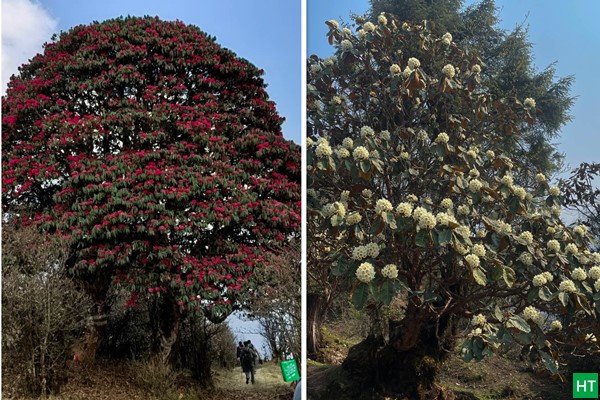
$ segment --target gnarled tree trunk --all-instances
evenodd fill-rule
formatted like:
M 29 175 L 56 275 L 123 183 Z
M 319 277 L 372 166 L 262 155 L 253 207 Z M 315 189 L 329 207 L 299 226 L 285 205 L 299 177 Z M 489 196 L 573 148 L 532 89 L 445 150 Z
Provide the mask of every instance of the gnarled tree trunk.
M 425 319 L 417 313 L 411 316 L 407 309 L 407 316 L 401 323 L 390 327 L 389 341 L 384 340 L 383 336 L 372 333 L 362 342 L 350 349 L 348 356 L 341 366 L 335 367 L 330 371 L 321 371 L 322 376 L 310 377 L 309 394 L 312 399 L 319 400 L 334 397 L 341 400 L 382 399 L 386 397 L 426 400 L 445 400 L 454 398 L 452 393 L 448 393 L 436 384 L 438 371 L 455 342 L 453 321 L 451 317 L 445 316 L 439 319 Z M 311 388 L 313 382 L 317 384 Z
M 322 340 L 321 327 L 327 312 L 329 300 L 323 293 L 307 293 L 307 349 L 308 357 L 315 359 L 317 357 L 319 350 L 322 345 Z
M 88 327 L 86 335 L 80 348 L 80 352 L 75 354 L 77 361 L 91 361 L 96 359 L 97 352 L 105 336 L 106 332 L 109 308 L 106 299 L 111 282 L 110 277 L 100 277 L 92 282 L 86 281 L 83 282 L 85 292 L 91 297 L 93 306 L 91 311 L 91 315 L 88 322 Z
M 180 329 L 181 318 L 178 306 L 173 298 L 169 296 L 164 298 L 162 304 L 159 306 L 161 310 L 159 325 L 159 355 L 161 362 L 165 365 L 170 365 L 174 344 L 176 343 Z

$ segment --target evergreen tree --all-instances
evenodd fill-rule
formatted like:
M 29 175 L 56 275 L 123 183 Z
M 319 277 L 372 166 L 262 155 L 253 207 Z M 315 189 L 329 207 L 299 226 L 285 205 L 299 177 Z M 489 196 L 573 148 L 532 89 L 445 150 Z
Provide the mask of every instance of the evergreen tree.
M 438 34 L 451 33 L 455 42 L 464 49 L 477 54 L 482 61 L 482 80 L 496 99 L 514 97 L 521 100 L 527 97 L 535 97 L 537 104 L 537 118 L 533 124 L 527 124 L 522 127 L 523 135 L 520 141 L 504 141 L 503 145 L 508 146 L 512 154 L 521 159 L 527 159 L 529 166 L 550 175 L 558 171 L 562 166 L 563 157 L 556 149 L 552 142 L 558 135 L 562 126 L 570 120 L 569 110 L 573 103 L 573 98 L 569 92 L 573 80 L 572 76 L 557 78 L 553 64 L 540 71 L 535 70 L 527 28 L 521 24 L 511 31 L 506 31 L 498 26 L 498 10 L 494 0 L 485 0 L 463 9 L 463 0 L 370 0 L 371 8 L 369 15 L 373 20 L 382 12 L 396 15 L 400 20 L 416 21 L 429 20 Z

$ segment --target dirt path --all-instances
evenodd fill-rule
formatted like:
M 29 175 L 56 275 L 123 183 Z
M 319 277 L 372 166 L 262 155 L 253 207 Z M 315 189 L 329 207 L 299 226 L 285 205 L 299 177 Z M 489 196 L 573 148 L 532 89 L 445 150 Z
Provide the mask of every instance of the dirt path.
M 291 385 L 284 382 L 278 365 L 269 363 L 258 368 L 255 377 L 255 385 L 245 383 L 245 377 L 239 366 L 230 371 L 222 371 L 215 376 L 215 385 L 217 390 L 221 392 L 222 399 L 291 399 L 293 392 Z

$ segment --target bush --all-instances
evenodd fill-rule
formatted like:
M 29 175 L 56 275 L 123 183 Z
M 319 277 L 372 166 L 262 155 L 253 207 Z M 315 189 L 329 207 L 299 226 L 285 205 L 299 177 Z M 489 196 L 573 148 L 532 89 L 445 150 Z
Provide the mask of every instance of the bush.
M 65 274 L 63 269 L 64 249 L 61 244 L 51 240 L 48 236 L 39 234 L 34 228 L 14 228 L 4 227 L 2 234 L 2 329 L 3 333 L 2 348 L 2 371 L 6 382 L 10 382 L 10 390 L 24 394 L 39 395 L 44 399 L 48 393 L 58 393 L 62 384 L 66 382 L 66 362 L 70 355 L 70 349 L 82 333 L 89 308 L 89 301 Z
M 182 321 L 178 339 L 173 352 L 173 364 L 175 368 L 185 368 L 191 370 L 192 376 L 200 382 L 205 387 L 212 386 L 211 369 L 214 362 L 221 367 L 232 368 L 236 363 L 236 357 L 235 350 L 236 344 L 234 336 L 226 324 L 216 324 L 212 323 L 202 316 L 190 315 Z

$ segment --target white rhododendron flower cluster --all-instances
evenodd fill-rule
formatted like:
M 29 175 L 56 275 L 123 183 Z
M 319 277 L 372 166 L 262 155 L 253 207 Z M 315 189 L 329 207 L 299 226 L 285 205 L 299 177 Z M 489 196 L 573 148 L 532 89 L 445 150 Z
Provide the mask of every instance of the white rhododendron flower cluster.
M 352 150 L 353 148 L 353 142 L 352 138 L 349 138 L 347 137 L 343 139 L 342 144 L 343 147 L 349 150 Z
M 396 208 L 396 213 L 404 217 L 410 217 L 412 214 L 413 206 L 411 203 L 407 202 L 401 202 Z
M 333 29 L 338 29 L 339 27 L 339 23 L 335 20 L 329 20 L 328 22 L 335 28 Z
M 382 270 L 381 272 L 384 277 L 390 279 L 396 279 L 398 276 L 398 269 L 396 265 L 394 264 L 387 264 Z
M 368 150 L 364 147 L 363 146 L 359 146 L 354 149 L 353 154 L 354 159 L 358 161 L 359 160 L 365 160 L 369 159 L 370 154 Z
M 448 32 L 444 34 L 441 39 L 444 44 L 449 45 L 450 45 L 453 39 L 452 35 Z
M 324 61 L 324 65 L 328 67 L 330 67 L 334 65 L 337 60 L 337 58 L 336 56 L 332 56 L 330 57 L 325 59 Z
M 549 191 L 550 195 L 555 196 L 559 196 L 560 194 L 560 188 L 556 186 L 551 186 L 549 189 Z
M 479 257 L 484 257 L 486 254 L 486 250 L 484 245 L 480 244 L 476 244 L 472 247 L 471 252 L 471 253 Z
M 510 175 L 504 175 L 501 180 L 501 183 L 509 187 L 513 185 L 514 178 Z
M 547 246 L 548 250 L 554 253 L 558 253 L 560 250 L 560 244 L 557 240 L 553 239 L 552 239 L 548 241 Z
M 561 322 L 558 320 L 553 320 L 550 325 L 550 329 L 554 331 L 558 331 L 562 330 L 563 327 Z
M 578 225 L 578 226 L 574 228 L 573 232 L 578 235 L 580 236 L 584 236 L 587 232 L 587 227 L 584 225 Z
M 347 39 L 345 39 L 341 41 L 341 47 L 342 51 L 348 51 L 352 49 L 353 49 L 353 45 L 351 41 Z
M 535 307 L 531 306 L 527 306 L 523 311 L 523 315 L 525 320 L 530 320 L 540 326 L 543 322 L 543 318 L 540 312 Z
M 472 179 L 469 183 L 469 190 L 474 193 L 476 193 L 480 191 L 483 186 L 483 183 L 478 179 Z
M 543 183 L 547 182 L 547 179 L 545 175 L 541 173 L 537 173 L 535 178 L 537 183 Z
M 450 209 L 453 208 L 453 203 L 451 199 L 449 198 L 445 198 L 441 201 L 440 206 L 446 209 Z
M 485 326 L 487 322 L 487 321 L 486 317 L 482 314 L 478 314 L 474 316 L 473 317 L 471 323 L 475 326 Z
M 456 219 L 451 215 L 445 212 L 441 212 L 436 214 L 436 221 L 439 225 L 444 226 L 448 226 L 450 222 L 452 222 L 456 223 Z
M 375 25 L 371 22 L 367 22 L 363 25 L 363 29 L 367 32 L 371 32 L 375 31 Z
M 579 267 L 573 270 L 571 274 L 572 278 L 577 281 L 584 281 L 587 277 L 585 270 Z
M 346 223 L 350 225 L 354 225 L 360 223 L 361 219 L 362 221 L 362 217 L 359 213 L 355 212 L 350 214 L 346 217 Z
M 333 150 L 332 149 L 327 141 L 321 141 L 317 146 L 315 153 L 319 158 L 328 157 L 332 155 L 333 154 Z
M 531 245 L 533 242 L 533 237 L 532 233 L 528 231 L 523 231 L 519 236 L 519 238 L 525 242 L 526 242 L 527 245 Z
M 343 101 L 339 96 L 334 96 L 331 101 L 331 104 L 337 105 L 341 105 Z
M 378 22 L 382 25 L 387 25 L 387 21 L 388 22 L 386 17 L 382 14 L 381 13 L 378 17 Z
M 468 215 L 472 212 L 471 211 L 468 205 L 460 205 L 457 207 L 457 211 L 459 215 Z
M 562 292 L 566 292 L 575 293 L 577 292 L 577 288 L 576 288 L 574 283 L 572 280 L 566 279 L 561 282 L 559 286 L 559 290 Z
M 439 133 L 435 140 L 435 143 L 448 143 L 449 141 L 449 137 L 447 133 L 443 132 L 442 132 L 440 133 Z
M 389 69 L 389 70 L 392 75 L 397 75 L 401 74 L 402 70 L 400 66 L 397 64 L 392 64 Z
M 547 283 L 547 279 L 546 278 L 543 274 L 538 274 L 533 277 L 532 282 L 535 287 L 540 287 L 546 284 Z
M 339 158 L 344 159 L 350 157 L 350 152 L 345 148 L 341 148 L 339 149 L 338 149 L 336 154 L 337 154 Z
M 476 268 L 480 266 L 480 259 L 477 255 L 473 254 L 469 254 L 465 256 L 465 259 L 468 265 L 472 268 Z
M 368 263 L 369 262 L 365 262 L 361 264 L 360 265 L 356 272 L 356 276 L 358 280 L 362 282 L 367 283 L 371 282 L 375 277 L 375 270 L 372 264 Z
M 578 249 L 577 245 L 573 243 L 569 243 L 565 248 L 565 251 L 566 253 L 577 254 L 579 250 Z
M 362 137 L 370 137 L 374 136 L 374 129 L 368 126 L 364 126 L 360 129 L 360 133 Z
M 454 66 L 453 66 L 450 64 L 446 64 L 442 69 L 442 73 L 448 78 L 452 79 L 455 76 L 456 72 Z
M 420 61 L 416 58 L 414 57 L 409 58 L 407 65 L 412 70 L 414 70 L 420 67 L 421 65 Z
M 389 141 L 391 137 L 391 135 L 389 131 L 387 130 L 383 130 L 385 131 L 380 132 L 380 136 L 382 140 Z
M 588 274 L 590 278 L 595 280 L 600 279 L 600 266 L 594 265 L 596 266 L 591 267 L 589 271 L 588 270 Z
M 385 212 L 388 212 L 393 210 L 393 206 L 389 200 L 385 199 L 380 199 L 376 201 L 375 212 L 379 215 L 380 215 Z
M 535 108 L 536 106 L 536 102 L 534 99 L 530 98 L 526 98 L 523 103 L 525 107 L 530 108 Z
M 477 64 L 476 64 L 474 65 L 473 65 L 472 69 L 471 69 L 473 73 L 478 74 L 481 72 L 481 66 Z
M 413 217 L 415 221 L 417 221 L 419 228 L 424 229 L 428 229 L 430 230 L 434 228 L 436 224 L 436 220 L 435 216 L 426 209 L 422 207 L 417 207 L 413 212 Z
M 369 244 L 361 246 L 356 247 L 353 249 L 352 258 L 356 260 L 361 260 L 368 257 L 373 258 L 378 257 L 380 251 L 379 246 L 375 243 L 369 243 Z

